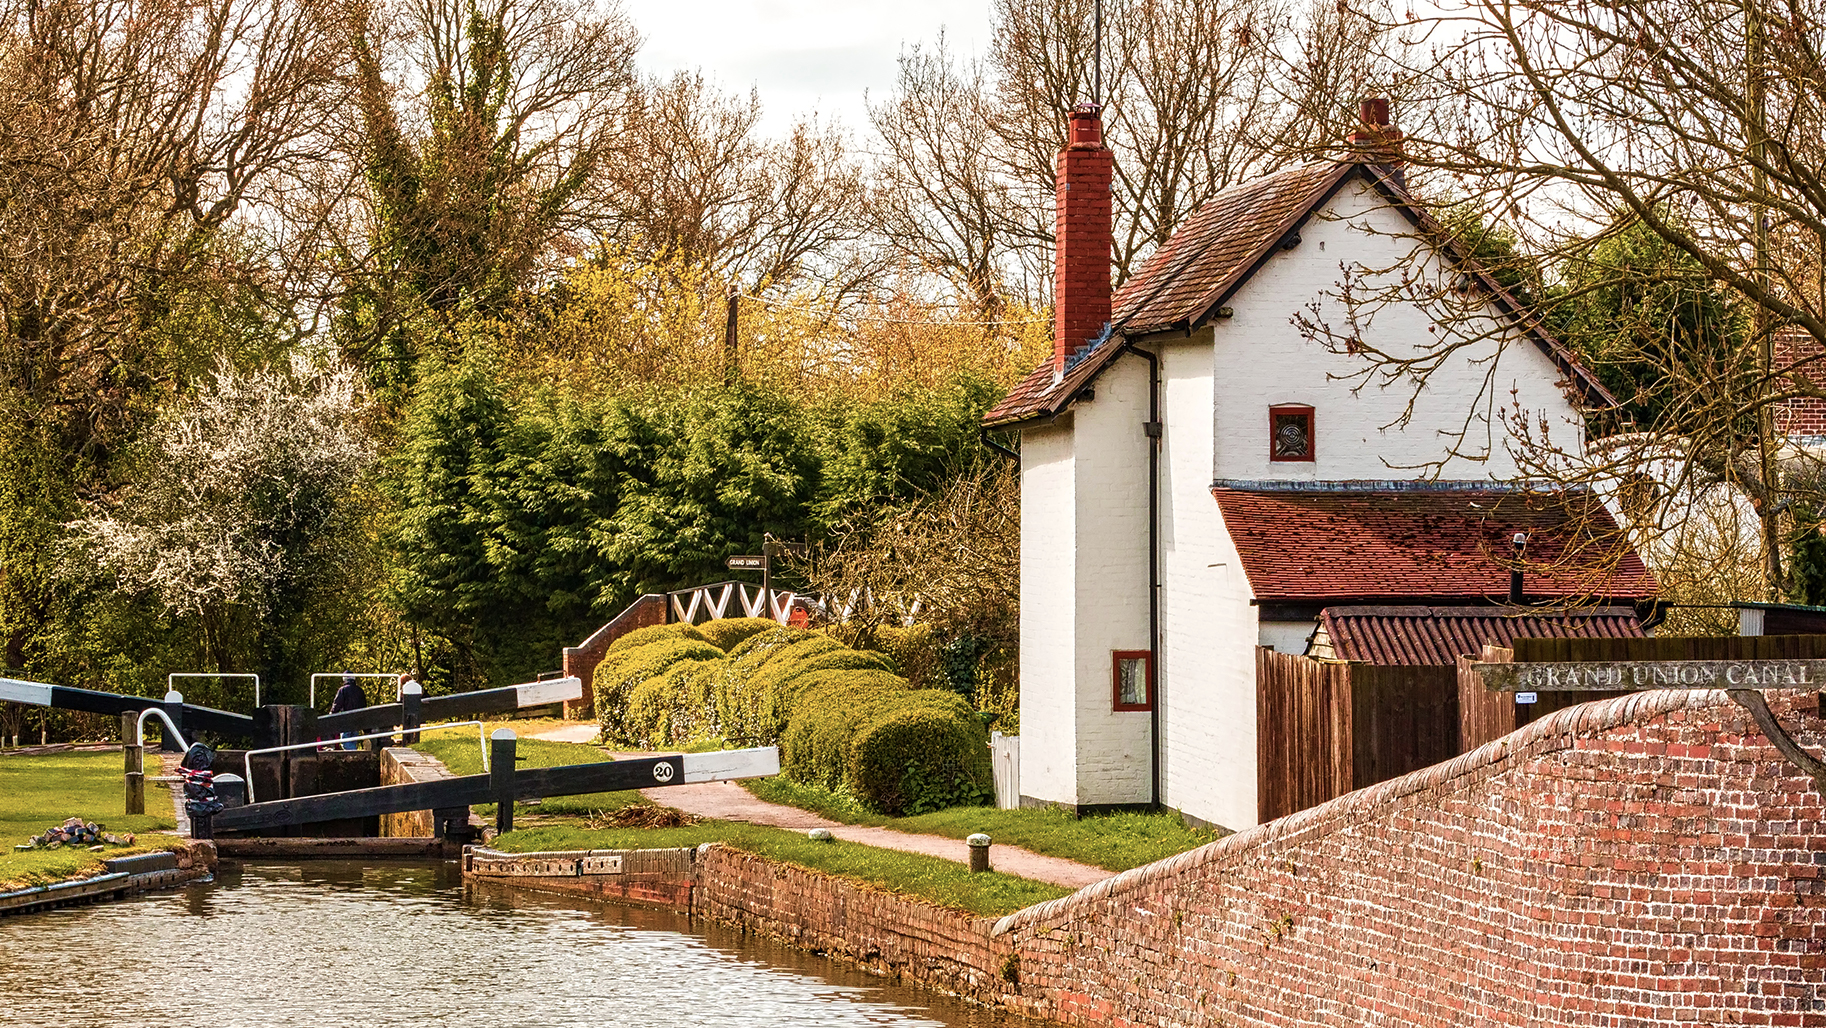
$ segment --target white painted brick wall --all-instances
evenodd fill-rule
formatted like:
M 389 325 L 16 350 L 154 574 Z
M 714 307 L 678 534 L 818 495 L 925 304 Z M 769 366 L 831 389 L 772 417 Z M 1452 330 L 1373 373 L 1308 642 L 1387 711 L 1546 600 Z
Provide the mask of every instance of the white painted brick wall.
M 1030 428 L 1022 433 L 1020 665 L 1022 755 L 1021 794 L 1053 802 L 1077 803 L 1076 705 L 1061 700 L 1075 687 L 1074 638 L 1076 560 L 1073 435 L 1069 415 L 1061 427 Z
M 1209 330 L 1182 341 L 1150 340 L 1162 356 L 1164 430 L 1162 472 L 1163 645 L 1161 666 L 1164 746 L 1163 803 L 1202 820 L 1238 829 L 1254 824 L 1257 807 L 1254 649 L 1257 627 L 1249 592 L 1212 494 L 1214 368 Z
M 1143 426 L 1148 417 L 1148 365 L 1133 355 L 1121 358 L 1098 378 L 1094 401 L 1076 405 L 1077 558 L 1075 643 L 1078 768 L 1077 792 L 1080 805 L 1149 803 L 1152 794 L 1149 713 L 1113 711 L 1112 651 L 1149 649 L 1148 582 L 1148 440 Z
M 1307 221 L 1299 246 L 1276 255 L 1230 301 L 1233 317 L 1216 322 L 1216 479 L 1350 480 L 1416 478 L 1430 473 L 1419 465 L 1445 458 L 1452 439 L 1441 433 L 1470 428 L 1463 447 L 1487 460 L 1452 459 L 1440 476 L 1449 479 L 1508 479 L 1517 473 L 1499 413 L 1517 399 L 1525 410 L 1547 413 L 1555 442 L 1577 446 L 1582 438 L 1578 418 L 1556 384 L 1563 376 L 1533 342 L 1517 337 L 1498 352 L 1491 338 L 1445 360 L 1416 395 L 1412 381 L 1362 384 L 1349 376 L 1367 366 L 1367 357 L 1329 351 L 1321 342 L 1306 340 L 1290 319 L 1319 298 L 1323 317 L 1335 333 L 1345 330 L 1346 308 L 1335 297 L 1344 278 L 1341 262 L 1376 270 L 1397 267 L 1415 251 L 1411 225 L 1360 182 L 1341 190 L 1329 210 Z M 1363 334 L 1376 347 L 1394 354 L 1436 344 L 1442 336 L 1424 307 L 1392 304 L 1375 311 Z M 1281 404 L 1309 404 L 1314 410 L 1317 461 L 1309 463 L 1268 460 L 1268 407 Z M 1405 428 L 1393 427 L 1412 399 L 1414 416 Z

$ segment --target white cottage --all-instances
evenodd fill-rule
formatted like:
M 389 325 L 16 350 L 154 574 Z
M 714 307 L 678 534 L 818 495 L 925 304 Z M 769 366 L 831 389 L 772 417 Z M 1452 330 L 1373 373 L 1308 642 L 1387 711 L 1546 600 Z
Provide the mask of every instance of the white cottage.
M 1613 524 L 1598 503 L 1505 487 L 1519 475 L 1501 408 L 1518 409 L 1563 445 L 1583 439 L 1582 408 L 1615 402 L 1571 353 L 1518 311 L 1498 284 L 1464 257 L 1410 199 L 1392 152 L 1386 101 L 1368 101 L 1351 159 L 1289 168 L 1227 189 L 1198 210 L 1111 300 L 1109 285 L 1109 156 L 1094 107 L 1072 113 L 1070 145 L 1059 157 L 1056 351 L 985 418 L 988 427 L 1019 432 L 1022 481 L 1021 801 L 1086 810 L 1155 806 L 1237 830 L 1258 823 L 1256 647 L 1303 654 L 1326 607 L 1389 604 L 1460 606 L 1504 603 L 1511 584 L 1513 532 L 1529 535 L 1527 597 L 1642 598 L 1654 584 L 1628 550 L 1595 580 L 1551 568 Z M 1339 282 L 1352 276 L 1368 289 L 1401 273 L 1449 282 L 1486 305 L 1490 337 L 1445 359 L 1420 388 L 1361 386 L 1364 355 L 1311 339 L 1295 316 L 1345 324 Z M 1387 354 L 1422 348 L 1439 337 L 1426 309 L 1396 304 L 1378 310 L 1361 343 Z

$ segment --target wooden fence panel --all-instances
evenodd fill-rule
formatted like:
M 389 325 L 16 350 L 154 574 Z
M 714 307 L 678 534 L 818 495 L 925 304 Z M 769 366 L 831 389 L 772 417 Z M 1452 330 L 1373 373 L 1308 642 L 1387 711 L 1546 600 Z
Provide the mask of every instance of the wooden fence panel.
M 1470 668 L 1473 663 L 1507 663 L 1514 659 L 1514 650 L 1486 645 L 1478 657 L 1459 656 L 1456 669 L 1460 717 L 1460 744 L 1463 751 L 1469 751 L 1510 733 L 1518 727 L 1517 706 L 1512 695 L 1494 692 L 1486 688 L 1481 675 Z
M 1257 653 L 1258 819 L 1264 822 L 1301 810 L 1352 790 L 1352 761 L 1353 755 L 1349 674 L 1346 665 L 1324 663 L 1259 647 Z
M 1353 745 L 1352 788 L 1363 788 L 1449 759 L 1460 752 L 1459 690 L 1455 668 L 1438 666 L 1385 666 L 1353 664 L 1348 667 Z

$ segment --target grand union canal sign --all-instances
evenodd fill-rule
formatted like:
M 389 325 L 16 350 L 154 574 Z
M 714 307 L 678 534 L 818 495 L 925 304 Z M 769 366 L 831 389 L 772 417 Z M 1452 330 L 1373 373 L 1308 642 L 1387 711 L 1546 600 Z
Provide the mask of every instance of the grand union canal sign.
M 1770 689 L 1819 689 L 1826 684 L 1826 659 L 1752 659 L 1744 660 L 1698 660 L 1472 663 L 1488 689 L 1510 693 L 1609 691 L 1630 691 L 1652 689 L 1721 689 L 1734 702 L 1748 711 L 1771 744 L 1788 760 L 1809 776 L 1821 792 L 1826 794 L 1826 763 L 1811 755 L 1782 728 L 1761 692 Z
M 1489 689 L 1506 692 L 1589 691 L 1663 689 L 1815 689 L 1826 687 L 1826 659 L 1754 659 L 1750 660 L 1710 660 L 1478 663 L 1473 665 Z

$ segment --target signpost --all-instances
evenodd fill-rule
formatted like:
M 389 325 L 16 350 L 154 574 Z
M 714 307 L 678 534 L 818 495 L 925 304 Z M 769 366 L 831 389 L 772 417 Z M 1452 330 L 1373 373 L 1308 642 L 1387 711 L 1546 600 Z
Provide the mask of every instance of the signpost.
M 1470 665 L 1490 690 L 1517 694 L 1517 702 L 1532 702 L 1539 692 L 1633 691 L 1655 689 L 1697 690 L 1720 689 L 1735 703 L 1747 710 L 1767 739 L 1784 757 L 1809 776 L 1821 792 L 1826 794 L 1826 764 L 1802 748 L 1779 724 L 1762 693 L 1767 690 L 1816 690 L 1826 686 L 1826 659 L 1673 660 L 1475 663 Z
M 1472 665 L 1489 689 L 1505 692 L 1549 692 L 1660 689 L 1725 689 L 1729 690 L 1816 689 L 1826 686 L 1826 659 L 1752 659 L 1748 660 L 1694 660 L 1480 663 Z
M 807 548 L 805 543 L 793 543 L 776 540 L 770 533 L 765 533 L 762 555 L 739 555 L 726 558 L 726 567 L 731 570 L 759 570 L 762 574 L 762 608 L 767 617 L 774 617 L 771 601 L 771 568 L 774 558 L 785 555 L 803 553 Z

